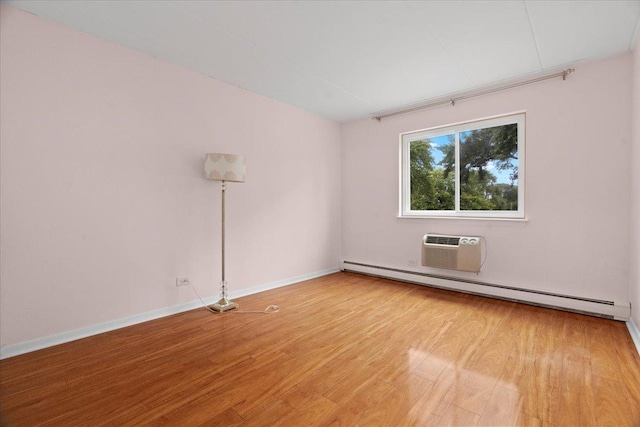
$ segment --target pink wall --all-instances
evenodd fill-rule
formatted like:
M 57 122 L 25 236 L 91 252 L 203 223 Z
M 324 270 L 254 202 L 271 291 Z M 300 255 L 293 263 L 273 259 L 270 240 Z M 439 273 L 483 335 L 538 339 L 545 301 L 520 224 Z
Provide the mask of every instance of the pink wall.
M 175 288 L 175 276 L 188 275 L 203 296 L 217 295 L 220 276 L 220 183 L 203 180 L 204 153 L 215 151 L 246 155 L 248 180 L 243 184 L 229 184 L 227 203 L 227 280 L 234 291 L 338 267 L 340 238 L 340 127 L 336 123 L 65 27 L 3 5 L 0 9 L 1 175 L 1 262 L 0 343 L 5 346 L 194 300 L 189 288 Z
M 431 271 L 425 268 L 409 266 L 408 260 L 420 260 L 421 237 L 426 233 L 484 235 L 489 247 L 487 262 L 479 275 L 462 273 L 458 275 L 488 282 L 558 293 L 629 303 L 629 253 L 630 190 L 631 68 L 631 55 L 626 55 L 582 65 L 565 81 L 557 79 L 460 102 L 454 107 L 447 106 L 376 121 L 367 119 L 343 125 L 343 207 L 343 260 L 421 271 Z M 526 214 L 528 222 L 439 219 L 397 219 L 399 184 L 399 133 L 521 110 L 527 111 L 527 163 Z
M 638 167 L 640 164 L 640 44 L 636 44 L 636 47 L 633 53 L 633 81 L 632 104 L 632 145 L 631 168 L 632 176 L 631 183 L 632 187 L 631 196 L 631 258 L 630 293 L 632 308 L 632 318 L 636 326 L 640 328 L 640 217 L 640 168 Z
M 566 82 L 555 80 L 459 103 L 454 107 L 433 109 L 376 122 L 368 119 L 339 126 L 327 120 L 0 4 L 0 268 L 0 345 L 6 346 L 194 300 L 189 288 L 176 289 L 175 276 L 189 275 L 197 289 L 206 296 L 216 295 L 219 281 L 220 197 L 218 184 L 202 179 L 203 153 L 216 151 L 245 154 L 249 178 L 245 184 L 228 184 L 227 277 L 233 291 L 337 267 L 339 259 L 424 271 L 421 267 L 408 267 L 408 259 L 420 259 L 420 239 L 425 232 L 479 234 L 488 238 L 489 257 L 481 275 L 459 274 L 485 281 L 573 295 L 632 302 L 635 324 L 640 326 L 640 279 L 638 268 L 640 237 L 640 172 L 630 166 L 640 164 L 640 52 L 579 66 Z M 398 219 L 398 133 L 518 110 L 527 110 L 527 222 L 456 220 Z

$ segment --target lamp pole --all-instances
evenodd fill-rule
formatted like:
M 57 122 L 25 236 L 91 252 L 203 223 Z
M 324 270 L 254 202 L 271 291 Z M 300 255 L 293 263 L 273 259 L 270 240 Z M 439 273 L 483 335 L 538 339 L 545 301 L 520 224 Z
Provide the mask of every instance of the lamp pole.
M 226 291 L 225 287 L 226 283 L 225 278 L 225 202 L 226 184 L 224 180 L 221 183 L 221 206 L 222 210 L 221 215 L 221 222 L 222 226 L 221 231 L 221 241 L 222 247 L 221 251 L 222 255 L 222 269 L 221 267 L 222 274 L 223 294 L 223 298 L 226 298 Z
M 227 298 L 225 270 L 225 203 L 226 183 L 223 179 L 221 182 L 221 210 L 222 208 L 221 217 L 221 248 L 222 260 L 221 269 L 222 273 L 221 290 L 221 298 L 215 303 L 209 306 L 209 308 L 215 311 L 222 312 L 237 308 L 238 304 L 231 301 Z

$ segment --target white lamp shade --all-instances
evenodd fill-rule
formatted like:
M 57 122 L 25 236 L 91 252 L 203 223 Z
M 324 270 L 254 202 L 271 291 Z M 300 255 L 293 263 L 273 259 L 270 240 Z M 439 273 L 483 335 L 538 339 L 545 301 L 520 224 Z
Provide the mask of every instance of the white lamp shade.
M 207 153 L 204 166 L 205 178 L 209 180 L 240 182 L 245 182 L 246 168 L 244 156 L 231 154 L 213 153 Z

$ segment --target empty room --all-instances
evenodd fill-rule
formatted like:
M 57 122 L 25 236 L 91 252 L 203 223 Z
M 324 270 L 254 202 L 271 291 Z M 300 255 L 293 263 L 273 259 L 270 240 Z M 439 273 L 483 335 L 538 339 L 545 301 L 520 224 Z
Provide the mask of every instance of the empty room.
M 0 2 L 0 426 L 640 426 L 640 0 L 610 1 L 309 1 L 9 0 Z

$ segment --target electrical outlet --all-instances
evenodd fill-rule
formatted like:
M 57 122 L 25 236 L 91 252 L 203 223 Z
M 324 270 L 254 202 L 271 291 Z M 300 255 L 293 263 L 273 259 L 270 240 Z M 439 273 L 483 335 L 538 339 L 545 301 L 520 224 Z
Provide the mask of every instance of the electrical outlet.
M 418 266 L 417 265 L 417 260 L 415 259 L 411 259 L 408 261 L 408 265 L 412 267 Z
M 180 277 L 177 277 L 176 280 L 176 286 L 178 287 L 185 286 L 189 286 L 191 285 L 190 278 L 189 276 L 184 276 Z

